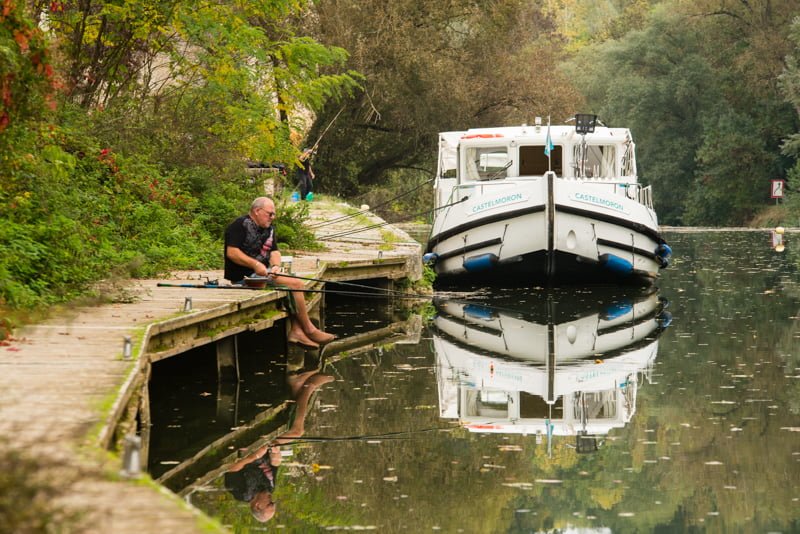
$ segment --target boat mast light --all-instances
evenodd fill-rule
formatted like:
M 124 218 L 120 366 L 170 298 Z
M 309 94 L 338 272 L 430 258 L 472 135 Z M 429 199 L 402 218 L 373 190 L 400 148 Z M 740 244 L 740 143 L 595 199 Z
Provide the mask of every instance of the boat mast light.
M 576 132 L 579 134 L 584 135 L 588 133 L 593 133 L 597 122 L 597 115 L 587 114 L 576 114 L 575 118 L 576 124 Z

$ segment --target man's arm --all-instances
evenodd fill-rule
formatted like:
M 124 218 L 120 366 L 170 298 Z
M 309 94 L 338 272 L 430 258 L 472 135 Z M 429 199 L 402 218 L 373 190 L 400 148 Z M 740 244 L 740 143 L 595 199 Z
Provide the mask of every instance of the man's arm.
M 268 445 L 264 445 L 252 453 L 232 464 L 228 471 L 231 472 L 235 472 L 239 471 L 245 467 L 249 463 L 253 462 L 264 455 L 271 447 Z
M 269 263 L 270 265 L 269 272 L 274 273 L 279 273 L 281 270 L 282 257 L 279 250 L 271 250 L 269 257 Z
M 236 264 L 246 267 L 251 268 L 256 275 L 267 276 L 267 269 L 265 265 L 256 259 L 249 256 L 240 249 L 233 246 L 226 246 L 226 256 Z

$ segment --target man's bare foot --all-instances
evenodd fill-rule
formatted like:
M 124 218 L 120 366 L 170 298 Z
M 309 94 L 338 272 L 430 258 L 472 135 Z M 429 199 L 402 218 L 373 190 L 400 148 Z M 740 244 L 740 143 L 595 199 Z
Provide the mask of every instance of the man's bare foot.
M 301 331 L 290 331 L 290 332 L 287 338 L 290 343 L 296 344 L 301 346 L 305 348 L 314 349 L 319 348 L 319 344 L 307 336 Z
M 308 337 L 315 342 L 321 345 L 327 344 L 336 339 L 336 336 L 332 334 L 324 332 L 320 330 L 316 330 L 308 334 Z
M 304 387 L 316 388 L 330 382 L 334 381 L 336 379 L 330 375 L 319 374 L 315 374 L 307 379 L 305 383 L 304 382 Z

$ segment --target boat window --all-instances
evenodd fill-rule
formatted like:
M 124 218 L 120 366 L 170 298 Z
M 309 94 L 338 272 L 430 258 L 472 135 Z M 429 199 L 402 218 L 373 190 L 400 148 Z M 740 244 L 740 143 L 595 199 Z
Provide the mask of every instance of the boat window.
M 511 163 L 508 157 L 507 149 L 504 145 L 503 147 L 472 147 L 466 149 L 466 180 L 492 180 L 501 179 L 506 177 Z
M 626 141 L 622 158 L 622 176 L 635 176 L 636 174 L 634 156 L 634 148 L 632 142 Z
M 532 145 L 528 146 L 521 146 L 519 150 L 520 156 L 520 176 L 540 176 L 551 170 L 560 176 L 563 174 L 562 163 L 562 146 L 556 144 L 553 148 L 550 155 L 550 162 L 544 151 L 545 149 L 544 145 Z
M 579 393 L 575 394 L 574 410 L 573 417 L 577 420 L 582 420 L 582 416 L 581 412 L 585 410 L 584 418 L 588 420 L 607 419 L 617 418 L 617 390 L 608 390 L 604 391 Z M 580 395 L 584 397 L 581 402 Z
M 520 418 L 525 419 L 543 419 L 548 418 L 552 420 L 559 420 L 563 418 L 563 396 L 557 398 L 554 404 L 549 404 L 542 396 L 520 391 L 519 397 L 520 411 Z
M 466 416 L 477 417 L 490 417 L 507 418 L 509 407 L 509 397 L 507 393 L 503 391 L 466 390 Z
M 586 154 L 583 163 L 583 172 L 581 173 L 576 171 L 576 175 L 581 175 L 590 178 L 611 178 L 617 176 L 616 161 L 616 146 L 612 145 L 586 145 Z M 576 166 L 580 169 L 581 156 L 580 153 L 581 148 L 580 145 L 575 145 L 575 158 Z

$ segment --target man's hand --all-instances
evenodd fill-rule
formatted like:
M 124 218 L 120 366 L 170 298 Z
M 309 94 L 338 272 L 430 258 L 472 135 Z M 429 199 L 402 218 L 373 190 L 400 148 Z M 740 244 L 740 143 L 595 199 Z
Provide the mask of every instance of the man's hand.
M 262 263 L 258 261 L 255 261 L 253 267 L 254 273 L 260 276 L 268 276 L 269 274 L 267 267 Z

